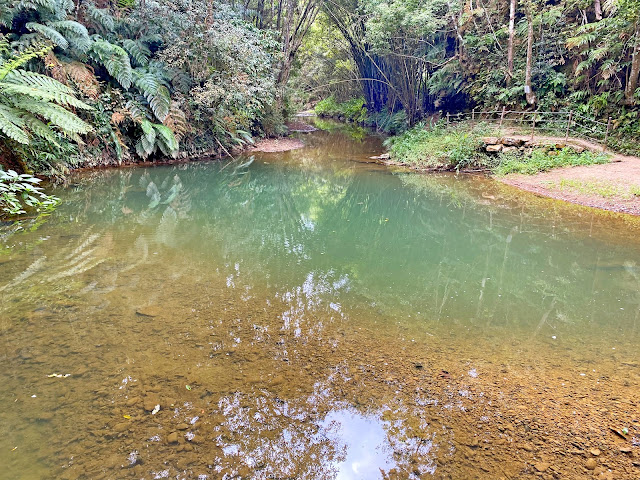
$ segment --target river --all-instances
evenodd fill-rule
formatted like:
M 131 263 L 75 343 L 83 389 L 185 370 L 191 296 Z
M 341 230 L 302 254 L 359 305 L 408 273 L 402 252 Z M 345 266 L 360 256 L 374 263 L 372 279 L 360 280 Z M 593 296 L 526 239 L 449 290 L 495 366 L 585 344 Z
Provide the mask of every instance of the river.
M 382 149 L 380 138 L 338 128 L 304 135 L 305 148 L 287 153 L 246 155 L 231 162 L 205 162 L 84 172 L 56 191 L 63 204 L 35 228 L 0 234 L 0 399 L 0 479 L 198 479 L 551 478 L 581 478 L 590 473 L 636 479 L 640 473 L 640 408 L 638 402 L 640 343 L 640 220 L 538 197 L 481 176 L 446 174 L 424 175 L 369 163 Z

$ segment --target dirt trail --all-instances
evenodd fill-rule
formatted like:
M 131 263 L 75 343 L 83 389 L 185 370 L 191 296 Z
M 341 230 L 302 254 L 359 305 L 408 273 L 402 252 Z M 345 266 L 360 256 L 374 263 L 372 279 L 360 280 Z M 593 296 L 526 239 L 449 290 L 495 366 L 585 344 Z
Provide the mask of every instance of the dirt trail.
M 538 194 L 579 204 L 618 212 L 640 215 L 640 197 L 634 192 L 640 192 L 640 158 L 620 154 L 610 153 L 611 163 L 605 164 L 561 168 L 533 175 L 510 174 L 500 179 L 504 183 Z M 569 138 L 567 144 L 580 146 L 595 152 L 603 152 L 603 146 L 583 139 Z M 565 137 L 535 136 L 537 143 L 565 144 Z M 510 134 L 508 136 L 530 141 L 529 135 Z

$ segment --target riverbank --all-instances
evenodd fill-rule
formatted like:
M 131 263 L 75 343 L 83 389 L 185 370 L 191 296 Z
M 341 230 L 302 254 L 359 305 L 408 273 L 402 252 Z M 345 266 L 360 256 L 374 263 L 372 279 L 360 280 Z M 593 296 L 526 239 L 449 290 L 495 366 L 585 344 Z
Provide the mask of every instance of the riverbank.
M 609 163 L 594 165 L 559 168 L 533 175 L 511 174 L 495 178 L 501 182 L 544 196 L 596 208 L 622 213 L 640 215 L 640 157 L 612 153 L 609 158 Z M 581 139 L 571 138 L 567 143 L 596 152 L 604 150 L 601 145 Z M 539 141 L 553 143 L 564 142 L 564 138 L 554 137 L 539 137 Z
M 389 149 L 389 155 L 376 158 L 388 165 L 403 165 L 418 171 L 433 171 L 452 170 L 466 172 L 486 172 L 501 182 L 536 194 L 577 204 L 616 212 L 640 215 L 640 158 L 608 152 L 599 144 L 582 139 L 550 136 L 536 136 L 532 140 L 530 134 L 525 135 L 513 130 L 496 130 L 483 126 L 477 131 L 464 126 L 460 127 L 424 129 L 416 128 L 384 143 Z M 500 145 L 500 140 L 507 137 L 511 143 L 518 143 L 521 147 Z

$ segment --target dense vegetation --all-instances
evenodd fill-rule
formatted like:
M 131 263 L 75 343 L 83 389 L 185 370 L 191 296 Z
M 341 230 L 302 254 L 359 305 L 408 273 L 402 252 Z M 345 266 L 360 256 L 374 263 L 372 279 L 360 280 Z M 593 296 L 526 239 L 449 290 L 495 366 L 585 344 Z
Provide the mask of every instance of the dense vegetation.
M 325 19 L 340 34 L 342 43 L 328 38 L 331 30 L 311 38 L 324 44 L 326 55 L 317 55 L 318 46 L 309 46 L 307 57 L 324 68 L 305 67 L 307 100 L 334 95 L 341 102 L 352 96 L 363 95 L 370 114 L 405 112 L 408 126 L 438 111 L 452 112 L 472 109 L 522 109 L 548 111 L 572 110 L 588 118 L 613 118 L 613 126 L 618 136 L 637 136 L 640 131 L 638 119 L 640 60 L 640 3 L 636 0 L 520 0 L 410 1 L 390 0 L 336 0 L 325 3 Z
M 180 2 L 156 1 L 102 3 L 80 2 L 76 4 L 68 0 L 4 1 L 0 2 L 0 123 L 3 163 L 39 173 L 62 174 L 71 166 L 104 164 L 163 156 L 176 157 L 179 151 L 226 150 L 249 141 L 279 120 L 270 123 L 271 108 L 276 98 L 275 68 L 279 43 L 273 32 L 261 30 L 243 20 L 242 15 L 228 5 L 201 1 Z

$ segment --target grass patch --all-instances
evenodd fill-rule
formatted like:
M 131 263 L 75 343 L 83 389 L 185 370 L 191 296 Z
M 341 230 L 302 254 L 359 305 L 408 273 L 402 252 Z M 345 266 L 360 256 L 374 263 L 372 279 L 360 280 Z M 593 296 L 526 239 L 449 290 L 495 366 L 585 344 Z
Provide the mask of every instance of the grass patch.
M 558 182 L 546 182 L 550 187 L 581 194 L 595 196 L 608 199 L 616 197 L 627 200 L 633 199 L 640 196 L 640 186 L 634 185 L 629 187 L 618 185 L 612 182 L 597 180 L 590 181 L 586 180 L 567 179 L 563 179 Z
M 567 179 L 561 179 L 558 185 L 561 189 L 568 190 L 582 194 L 598 196 L 604 198 L 610 198 L 616 196 L 625 196 L 625 190 L 611 183 L 602 181 L 586 181 Z
M 608 155 L 586 151 L 582 153 L 576 153 L 572 148 L 565 148 L 559 151 L 539 149 L 532 150 L 529 154 L 523 154 L 519 152 L 512 152 L 500 154 L 498 164 L 493 170 L 496 175 L 505 175 L 511 173 L 518 173 L 530 175 L 561 167 L 598 164 L 608 163 Z
M 482 136 L 487 133 L 481 128 L 471 130 L 466 126 L 448 128 L 439 124 L 431 128 L 426 128 L 425 124 L 421 123 L 401 134 L 386 140 L 385 145 L 389 150 L 392 160 L 398 161 L 414 167 L 429 168 L 454 169 L 458 170 L 466 168 L 485 168 L 490 166 L 491 158 L 480 150 L 483 145 Z

